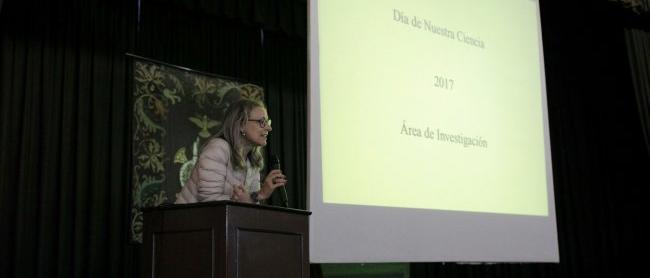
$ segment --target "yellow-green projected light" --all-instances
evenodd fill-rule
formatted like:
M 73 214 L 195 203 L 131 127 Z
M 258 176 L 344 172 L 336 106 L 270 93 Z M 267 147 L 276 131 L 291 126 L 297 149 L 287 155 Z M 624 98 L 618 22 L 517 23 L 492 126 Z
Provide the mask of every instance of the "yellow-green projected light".
M 318 1 L 319 21 L 319 57 L 322 158 L 323 202 L 328 203 L 546 216 L 548 210 L 540 54 L 535 2 L 518 0 L 500 1 L 498 5 L 485 1 L 445 1 L 431 8 L 431 1 L 358 1 L 329 0 Z

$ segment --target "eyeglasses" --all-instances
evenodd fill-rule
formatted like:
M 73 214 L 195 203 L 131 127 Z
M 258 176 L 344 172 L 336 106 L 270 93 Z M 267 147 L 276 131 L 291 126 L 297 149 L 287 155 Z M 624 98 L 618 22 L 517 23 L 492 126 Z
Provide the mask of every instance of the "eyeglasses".
M 271 119 L 261 118 L 263 119 L 252 120 L 254 119 L 250 119 L 247 121 L 250 121 L 257 122 L 261 128 L 271 127 L 271 123 L 272 123 Z

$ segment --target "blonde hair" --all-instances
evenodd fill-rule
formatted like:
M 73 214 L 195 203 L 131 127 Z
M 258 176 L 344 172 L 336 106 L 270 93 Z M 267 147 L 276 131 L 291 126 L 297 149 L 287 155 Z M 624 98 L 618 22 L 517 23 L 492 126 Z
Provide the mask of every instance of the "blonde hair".
M 265 105 L 261 102 L 248 99 L 242 99 L 231 104 L 226 113 L 223 123 L 222 128 L 215 136 L 223 138 L 224 140 L 228 142 L 231 148 L 231 160 L 233 163 L 235 169 L 244 169 L 246 166 L 246 159 L 248 159 L 253 167 L 259 169 L 263 168 L 264 164 L 263 163 L 262 146 L 252 146 L 252 149 L 246 154 L 243 153 L 247 144 L 247 140 L 242 133 L 242 129 L 248 122 L 250 112 L 255 108 L 259 108 L 266 109 Z

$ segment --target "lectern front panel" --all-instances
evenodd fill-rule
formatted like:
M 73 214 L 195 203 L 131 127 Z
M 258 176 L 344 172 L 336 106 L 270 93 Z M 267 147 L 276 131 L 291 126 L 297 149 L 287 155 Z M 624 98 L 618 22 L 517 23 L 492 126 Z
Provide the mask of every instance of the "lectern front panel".
M 302 265 L 294 263 L 303 260 L 302 248 L 303 238 L 301 234 L 279 233 L 274 231 L 254 230 L 238 229 L 236 237 L 238 268 L 238 278 L 270 277 L 268 278 L 302 278 Z
M 183 277 L 204 278 L 212 278 L 214 273 L 213 264 L 213 251 L 214 241 L 212 229 L 203 229 L 205 230 L 154 233 L 154 256 L 153 261 L 154 277 L 163 278 Z

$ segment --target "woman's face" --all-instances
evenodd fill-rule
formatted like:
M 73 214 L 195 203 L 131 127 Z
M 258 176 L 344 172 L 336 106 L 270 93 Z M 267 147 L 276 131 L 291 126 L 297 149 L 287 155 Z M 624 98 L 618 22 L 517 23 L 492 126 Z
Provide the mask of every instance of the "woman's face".
M 244 128 L 245 137 L 251 145 L 260 146 L 265 146 L 267 143 L 267 137 L 269 133 L 272 129 L 268 117 L 267 113 L 265 109 L 260 107 L 256 107 L 251 110 L 249 114 L 249 118 Z

